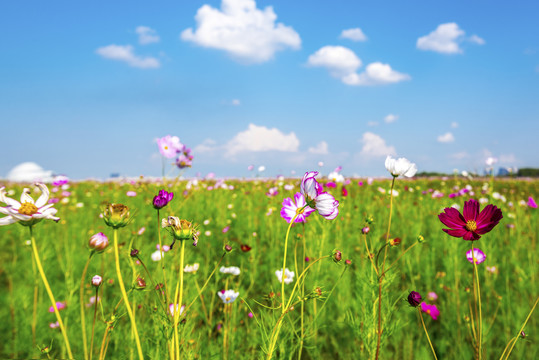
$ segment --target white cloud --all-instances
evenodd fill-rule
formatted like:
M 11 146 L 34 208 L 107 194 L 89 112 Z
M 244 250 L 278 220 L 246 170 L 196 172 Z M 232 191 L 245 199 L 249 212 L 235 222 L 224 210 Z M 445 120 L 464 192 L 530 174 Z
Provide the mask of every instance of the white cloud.
M 197 24 L 196 30 L 189 28 L 183 31 L 180 36 L 183 41 L 191 41 L 200 46 L 217 49 L 225 51 L 235 58 L 248 63 L 260 63 L 272 59 L 277 51 L 281 51 L 287 48 L 299 49 L 301 45 L 301 38 L 292 27 L 279 23 L 275 23 L 277 16 L 270 5 L 262 10 L 257 9 L 255 0 L 222 0 L 221 10 L 205 5 L 199 8 L 195 17 Z
M 389 84 L 392 83 L 397 83 L 403 81 L 410 80 L 411 78 L 408 74 L 400 73 L 392 69 L 389 64 L 384 64 L 379 62 L 375 62 L 368 65 L 363 73 L 357 74 L 358 73 L 353 73 L 343 78 L 342 81 L 349 85 L 368 86 Z
M 360 28 L 353 28 L 351 29 L 343 30 L 340 35 L 340 38 L 344 38 L 349 39 L 353 41 L 366 41 L 367 39 L 366 35 L 363 32 Z
M 455 139 L 452 133 L 450 132 L 448 132 L 444 134 L 437 137 L 437 141 L 443 143 L 449 143 L 454 142 Z
M 458 128 L 459 124 L 456 122 L 452 122 L 450 126 L 452 127 L 450 128 Z
M 410 79 L 410 75 L 402 74 L 391 69 L 390 65 L 377 62 L 368 65 L 363 73 L 358 74 L 357 71 L 361 66 L 362 62 L 353 51 L 345 47 L 339 46 L 324 46 L 308 57 L 307 65 L 315 67 L 324 67 L 329 71 L 331 76 L 340 79 L 344 84 L 351 85 L 367 86 L 394 83 Z
M 398 115 L 390 114 L 388 114 L 384 119 L 385 122 L 388 123 L 392 123 L 396 121 L 399 117 Z
M 327 142 L 323 141 L 322 141 L 319 143 L 314 147 L 310 147 L 308 148 L 308 152 L 314 154 L 325 155 L 329 153 L 328 149 L 328 145 Z
M 454 23 L 445 23 L 438 26 L 436 30 L 433 31 L 428 35 L 418 38 L 416 45 L 419 50 L 433 51 L 446 54 L 456 54 L 464 52 L 459 46 L 459 43 L 465 40 L 465 31 L 459 28 L 458 24 Z M 466 40 L 481 45 L 485 43 L 483 39 L 476 35 L 473 35 Z
M 374 121 L 370 121 L 366 124 L 369 126 L 378 126 L 379 124 L 378 122 Z
M 383 138 L 376 134 L 369 132 L 365 132 L 360 140 L 363 145 L 360 154 L 367 157 L 383 157 L 389 155 L 395 155 L 397 150 L 392 146 L 388 146 Z
M 228 142 L 225 148 L 228 155 L 234 155 L 238 153 L 246 151 L 251 152 L 275 151 L 292 152 L 298 151 L 299 145 L 300 143 L 294 132 L 287 134 L 285 134 L 276 128 L 269 129 L 269 128 L 262 126 L 257 126 L 253 124 L 249 124 L 248 129 L 239 133 L 232 139 Z
M 156 30 L 149 28 L 151 27 L 143 26 L 138 26 L 135 31 L 139 36 L 139 43 L 143 45 L 159 42 L 160 38 L 157 34 Z
M 233 99 L 231 103 L 231 104 L 235 106 L 239 106 L 241 103 L 239 99 Z
M 208 153 L 213 151 L 217 149 L 217 144 L 215 140 L 211 139 L 207 138 L 209 139 L 205 139 L 202 143 L 198 145 L 193 148 L 193 152 L 198 153 Z
M 11 169 L 7 176 L 7 180 L 15 182 L 28 182 L 30 183 L 38 181 L 43 182 L 48 182 L 52 181 L 53 171 L 49 170 L 45 170 L 40 166 L 33 162 L 25 162 L 18 165 Z
M 119 61 L 124 62 L 133 67 L 142 68 L 160 68 L 160 63 L 158 59 L 151 57 L 143 57 L 135 55 L 133 50 L 133 46 L 129 45 L 121 46 L 123 45 L 116 45 L 112 44 L 104 47 L 98 48 L 95 52 L 104 58 Z
M 476 35 L 472 35 L 468 40 L 469 41 L 476 44 L 480 45 L 484 45 L 486 43 L 484 39 Z

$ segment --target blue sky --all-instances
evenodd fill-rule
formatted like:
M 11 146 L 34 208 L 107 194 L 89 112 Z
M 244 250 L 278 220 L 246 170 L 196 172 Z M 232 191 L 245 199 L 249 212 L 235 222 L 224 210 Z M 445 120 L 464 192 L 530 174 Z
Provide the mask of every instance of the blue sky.
M 498 158 L 496 166 L 539 167 L 539 27 L 537 23 L 538 1 L 460 1 L 446 2 L 420 1 L 268 1 L 228 0 L 222 1 L 109 1 L 3 2 L 0 6 L 0 27 L 3 34 L 0 64 L 0 117 L 5 152 L 0 161 L 0 177 L 5 177 L 14 166 L 27 161 L 72 178 L 106 177 L 113 172 L 128 176 L 161 175 L 161 160 L 155 139 L 169 134 L 178 136 L 194 153 L 193 167 L 185 172 L 186 177 L 214 172 L 219 176 L 249 176 L 247 165 L 264 165 L 266 176 L 319 169 L 326 174 L 341 164 L 344 175 L 386 175 L 384 160 L 387 154 L 405 157 L 416 163 L 420 171 L 482 170 L 488 157 Z

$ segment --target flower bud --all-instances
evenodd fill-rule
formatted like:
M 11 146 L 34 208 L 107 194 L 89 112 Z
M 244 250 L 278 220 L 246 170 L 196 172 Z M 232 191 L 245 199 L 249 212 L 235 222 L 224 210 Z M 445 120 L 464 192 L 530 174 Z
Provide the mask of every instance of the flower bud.
M 232 251 L 232 247 L 228 244 L 226 244 L 224 248 L 226 252 L 228 252 Z
M 365 220 L 366 223 L 368 224 L 372 224 L 374 221 L 374 217 L 371 215 L 369 215 Z
M 353 262 L 349 259 L 346 259 L 345 262 L 346 265 L 351 265 L 352 263 Z
M 133 257 L 137 257 L 139 253 L 139 250 L 137 249 L 131 249 L 130 256 Z
M 100 252 L 104 251 L 108 246 L 109 245 L 109 241 L 107 237 L 101 232 L 99 232 L 91 237 L 88 244 L 90 248 L 91 249 Z
M 418 235 L 417 240 L 418 242 L 423 243 L 426 241 L 422 235 Z
M 158 210 L 164 207 L 172 200 L 174 195 L 172 192 L 170 193 L 165 190 L 160 190 L 158 194 L 153 199 L 153 207 Z
M 98 287 L 102 284 L 102 280 L 103 280 L 101 276 L 97 275 L 96 275 L 92 278 L 92 282 L 93 286 Z
M 146 283 L 144 279 L 139 276 L 138 275 L 136 282 L 136 288 L 139 289 L 144 289 L 146 287 Z
M 390 242 L 390 246 L 397 246 L 401 243 L 401 239 L 397 237 L 398 238 L 391 239 Z
M 341 251 L 337 250 L 335 250 L 333 254 L 333 258 L 335 262 L 340 262 L 342 259 L 342 255 Z
M 122 204 L 108 204 L 105 209 L 103 213 L 103 218 L 106 224 L 116 229 L 126 226 L 130 222 L 131 218 L 130 213 L 128 207 Z
M 366 235 L 367 234 L 370 232 L 370 228 L 367 226 L 366 226 L 362 228 L 362 233 Z
M 422 299 L 421 295 L 417 292 L 416 291 L 412 291 L 409 295 L 407 299 L 408 302 L 411 306 L 416 307 L 420 304 Z

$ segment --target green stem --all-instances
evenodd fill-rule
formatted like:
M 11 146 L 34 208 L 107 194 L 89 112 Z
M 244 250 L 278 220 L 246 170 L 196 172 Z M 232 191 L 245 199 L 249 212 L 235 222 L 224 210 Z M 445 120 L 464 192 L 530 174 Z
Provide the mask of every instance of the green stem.
M 181 243 L 180 259 L 179 278 L 179 282 L 177 283 L 175 295 L 175 301 L 173 305 L 174 311 L 174 330 L 176 350 L 176 359 L 179 360 L 180 358 L 180 350 L 178 332 L 178 322 L 180 316 L 181 304 L 183 300 L 183 289 L 184 267 L 185 240 L 182 240 Z M 178 296 L 178 286 L 179 288 L 179 299 Z
M 82 335 L 83 343 L 84 359 L 88 359 L 87 337 L 86 333 L 85 312 L 84 305 L 85 307 L 84 294 L 84 282 L 89 264 L 94 252 L 92 251 L 86 263 L 81 277 L 80 290 L 80 311 L 81 319 Z
M 130 318 L 135 339 L 139 359 L 144 359 L 143 355 L 140 341 L 134 316 L 128 299 L 123 280 L 121 273 L 120 266 L 118 244 L 118 229 L 114 228 L 114 249 L 115 257 L 116 269 L 118 280 L 124 303 L 125 303 L 126 309 Z
M 479 278 L 474 250 L 473 246 L 473 242 L 471 242 L 472 257 L 474 270 L 474 274 L 476 279 L 477 292 L 477 296 L 476 303 L 478 307 L 479 316 L 478 320 L 479 324 L 478 337 L 478 359 L 481 360 L 482 356 L 482 319 L 481 298 L 480 285 Z M 475 296 L 475 291 L 474 294 Z
M 418 312 L 426 335 L 431 349 L 434 357 L 437 360 L 437 357 L 431 341 L 427 330 L 425 325 L 421 310 L 418 306 Z
M 525 321 L 516 337 L 511 340 L 510 343 L 512 342 L 511 348 L 509 350 L 505 359 L 507 360 L 509 357 L 515 345 L 519 338 L 527 323 L 535 309 L 539 301 L 539 297 L 538 297 L 535 302 Z M 502 358 L 503 356 L 505 354 L 502 354 Z
M 32 226 L 29 226 L 32 248 L 37 267 L 51 302 L 58 322 L 64 339 L 67 352 L 70 359 L 74 359 L 71 349 L 70 345 L 64 325 L 56 304 L 56 301 L 54 297 L 51 289 L 44 272 L 39 256 L 37 247 L 35 243 L 35 239 L 33 234 L 33 230 Z
M 379 272 L 379 282 L 378 305 L 378 330 L 376 354 L 376 360 L 380 359 L 379 358 L 379 354 L 381 342 L 382 328 L 382 313 L 381 315 L 382 307 L 382 291 L 384 274 L 384 270 L 387 257 L 387 252 L 390 233 L 391 222 L 392 212 L 392 208 L 393 190 L 396 177 L 397 176 L 393 176 L 390 192 L 390 208 L 388 225 L 388 229 L 386 235 L 386 242 L 385 246 L 384 257 L 381 269 Z
M 168 291 L 166 276 L 164 257 L 163 247 L 162 243 L 161 232 L 161 227 L 160 220 L 159 209 L 157 209 L 157 216 L 158 234 L 158 238 L 159 242 L 161 259 L 160 261 L 163 274 L 164 288 L 165 297 L 165 301 L 167 305 L 169 304 Z
M 90 348 L 89 354 L 89 359 L 92 360 L 93 350 L 94 337 L 95 329 L 95 325 L 97 313 L 98 297 L 99 287 L 96 287 L 95 301 L 93 321 L 92 324 L 92 330 Z

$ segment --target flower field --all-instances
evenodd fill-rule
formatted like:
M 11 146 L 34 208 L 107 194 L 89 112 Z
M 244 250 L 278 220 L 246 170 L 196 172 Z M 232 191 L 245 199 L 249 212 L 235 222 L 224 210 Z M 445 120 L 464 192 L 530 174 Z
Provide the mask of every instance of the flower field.
M 337 182 L 310 172 L 302 179 L 278 179 L 161 181 L 74 182 L 37 187 L 6 183 L 1 186 L 4 226 L 0 226 L 1 333 L 0 358 L 153 359 L 490 359 L 539 359 L 537 302 L 539 294 L 537 243 L 539 228 L 539 211 L 533 199 L 539 199 L 539 183 L 535 180 L 454 177 L 430 179 L 409 179 L 411 168 L 385 162 L 394 179 L 341 179 Z

